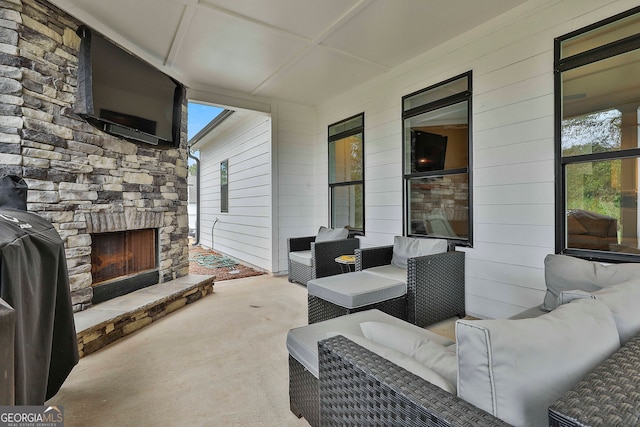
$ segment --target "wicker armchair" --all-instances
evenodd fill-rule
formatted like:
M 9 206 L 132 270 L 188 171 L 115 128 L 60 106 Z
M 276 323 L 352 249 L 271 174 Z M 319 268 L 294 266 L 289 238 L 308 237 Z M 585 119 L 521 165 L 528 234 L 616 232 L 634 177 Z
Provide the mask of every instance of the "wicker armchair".
M 450 394 L 342 336 L 336 336 L 319 342 L 319 424 L 324 427 L 349 425 L 404 426 L 424 426 L 497 427 L 510 425 L 461 399 Z
M 465 317 L 465 253 L 451 250 L 447 252 L 407 259 L 407 321 L 417 325 L 423 327 L 454 316 Z M 356 260 L 355 270 L 360 271 L 373 267 L 390 264 L 393 256 L 393 246 L 382 246 L 355 250 Z
M 288 238 L 287 243 L 288 267 L 288 278 L 289 282 L 295 282 L 306 286 L 308 281 L 317 278 L 329 276 L 342 273 L 342 266 L 334 260 L 339 256 L 349 254 L 354 254 L 355 249 L 359 248 L 360 239 L 354 238 L 350 238 L 338 240 L 315 242 L 316 236 L 308 236 L 306 237 Z M 300 251 L 311 251 L 311 266 L 291 260 L 290 253 Z

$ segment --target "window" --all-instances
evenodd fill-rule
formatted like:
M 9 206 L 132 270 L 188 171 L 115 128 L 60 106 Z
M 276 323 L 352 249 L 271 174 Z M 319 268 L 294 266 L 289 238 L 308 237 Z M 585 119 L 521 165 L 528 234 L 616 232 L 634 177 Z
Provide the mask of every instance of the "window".
M 555 88 L 556 110 L 555 131 L 557 172 L 556 205 L 556 252 L 590 258 L 613 261 L 627 260 L 640 256 L 638 195 L 640 152 L 638 134 L 638 117 L 640 109 L 640 87 L 637 82 L 640 71 L 640 7 L 556 39 L 555 50 Z
M 363 144 L 364 138 L 364 113 L 352 117 L 331 125 L 328 128 L 329 160 L 330 225 L 334 228 L 341 228 L 346 227 L 354 231 L 364 232 L 364 148 Z
M 403 146 L 404 210 L 405 228 L 407 235 L 451 239 L 461 244 L 472 245 L 472 224 L 470 212 L 471 200 L 471 176 L 470 169 L 471 135 L 470 131 L 472 73 L 469 72 L 436 85 L 403 97 Z
M 228 203 L 228 160 L 225 160 L 220 163 L 220 210 L 223 214 L 229 212 Z

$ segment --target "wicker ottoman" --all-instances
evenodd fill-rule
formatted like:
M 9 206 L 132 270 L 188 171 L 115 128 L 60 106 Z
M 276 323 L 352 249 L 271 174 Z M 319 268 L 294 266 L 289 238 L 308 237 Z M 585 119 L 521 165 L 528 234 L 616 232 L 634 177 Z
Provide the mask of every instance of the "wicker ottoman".
M 407 320 L 407 300 L 406 283 L 401 281 L 365 272 L 359 271 L 309 281 L 307 285 L 308 293 L 308 323 L 310 324 L 348 314 L 371 309 L 377 309 L 403 320 Z

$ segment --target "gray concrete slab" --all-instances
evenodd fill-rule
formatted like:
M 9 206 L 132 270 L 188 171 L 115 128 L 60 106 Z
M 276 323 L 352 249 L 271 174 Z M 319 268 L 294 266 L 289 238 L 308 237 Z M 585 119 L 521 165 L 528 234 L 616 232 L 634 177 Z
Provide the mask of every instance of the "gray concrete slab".
M 285 340 L 288 329 L 306 324 L 307 319 L 306 288 L 288 282 L 286 277 L 272 277 L 264 275 L 215 283 L 213 294 L 193 303 L 106 347 L 82 358 L 56 395 L 47 404 L 64 406 L 66 427 L 83 426 L 155 426 L 159 425 L 192 426 L 302 426 L 309 424 L 290 413 L 288 397 L 288 367 Z

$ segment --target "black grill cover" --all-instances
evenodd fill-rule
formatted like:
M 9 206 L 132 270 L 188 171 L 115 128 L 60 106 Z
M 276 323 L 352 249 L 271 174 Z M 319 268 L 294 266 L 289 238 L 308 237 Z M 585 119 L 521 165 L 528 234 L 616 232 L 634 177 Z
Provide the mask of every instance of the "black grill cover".
M 15 354 L 15 405 L 43 405 L 46 400 L 55 395 L 79 359 L 64 246 L 60 236 L 49 222 L 35 214 L 21 210 L 0 208 L 0 297 L 13 307 L 16 313 Z
M 28 187 L 25 181 L 20 176 L 2 174 L 0 177 L 0 208 L 9 208 L 27 211 L 27 193 Z

